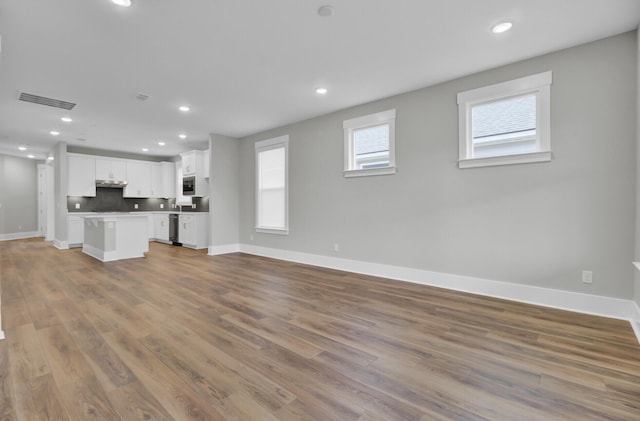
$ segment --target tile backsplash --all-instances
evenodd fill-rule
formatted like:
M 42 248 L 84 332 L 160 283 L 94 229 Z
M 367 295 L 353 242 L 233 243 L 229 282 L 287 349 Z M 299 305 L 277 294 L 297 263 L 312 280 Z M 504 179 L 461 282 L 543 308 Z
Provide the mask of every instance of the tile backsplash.
M 123 198 L 123 189 L 113 188 L 106 188 L 96 187 L 96 197 L 83 197 L 67 196 L 67 206 L 68 212 L 125 212 L 148 211 L 174 211 L 179 209 L 171 206 L 175 204 L 175 199 L 143 198 Z M 193 198 L 193 202 L 197 205 L 193 210 L 191 206 L 183 206 L 182 211 L 205 212 L 209 212 L 209 203 L 208 198 Z

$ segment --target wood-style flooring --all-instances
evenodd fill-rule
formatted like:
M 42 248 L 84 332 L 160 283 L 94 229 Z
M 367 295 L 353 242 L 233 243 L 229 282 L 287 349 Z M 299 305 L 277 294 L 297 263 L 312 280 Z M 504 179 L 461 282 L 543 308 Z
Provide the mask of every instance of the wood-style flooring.
M 61 251 L 39 239 L 0 242 L 0 277 L 4 341 L 0 341 L 0 420 L 323 420 L 640 420 L 640 348 L 628 322 L 567 312 L 406 283 L 241 254 L 212 257 L 198 251 L 152 243 L 146 258 L 103 264 L 76 249 Z

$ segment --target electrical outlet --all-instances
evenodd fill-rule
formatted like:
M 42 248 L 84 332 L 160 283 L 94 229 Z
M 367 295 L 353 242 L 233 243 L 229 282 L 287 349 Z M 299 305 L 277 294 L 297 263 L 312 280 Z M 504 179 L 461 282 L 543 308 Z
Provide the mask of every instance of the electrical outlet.
M 138 209 L 138 207 L 139 207 L 137 203 L 135 204 L 134 205 L 134 209 Z
M 333 251 L 337 253 L 338 252 L 340 251 L 340 248 L 338 243 L 334 243 L 333 250 Z
M 593 280 L 593 275 L 592 271 L 588 271 L 584 270 L 582 272 L 582 281 L 583 283 L 592 284 Z
M 196 209 L 196 203 L 193 203 L 192 205 L 192 209 Z
M 80 203 L 76 203 L 75 205 L 75 209 L 80 209 Z
M 160 205 L 160 209 L 163 209 L 164 208 L 164 204 L 161 203 Z
M 253 233 L 251 236 L 250 234 L 250 240 L 253 241 L 254 239 Z

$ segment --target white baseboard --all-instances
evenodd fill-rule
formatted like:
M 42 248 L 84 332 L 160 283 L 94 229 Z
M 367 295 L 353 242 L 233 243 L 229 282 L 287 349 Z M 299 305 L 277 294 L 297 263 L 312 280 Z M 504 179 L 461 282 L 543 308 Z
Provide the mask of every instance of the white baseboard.
M 491 280 L 382 264 L 352 260 L 279 249 L 269 248 L 246 244 L 240 244 L 240 251 L 245 253 L 318 266 L 432 286 L 542 306 L 631 321 L 630 322 L 640 343 L 640 309 L 634 301 L 561 290 Z
M 58 240 L 59 239 L 54 239 L 53 244 L 56 248 L 63 250 L 69 249 L 69 246 L 68 241 Z
M 208 249 L 208 255 L 218 255 L 231 253 L 235 253 L 239 252 L 241 247 L 240 244 L 235 243 L 237 244 L 230 244 L 214 246 L 209 246 Z
M 41 237 L 42 235 L 43 234 L 37 231 L 32 231 L 30 232 L 22 232 L 14 233 L 0 234 L 0 241 L 6 241 L 20 239 L 32 238 Z

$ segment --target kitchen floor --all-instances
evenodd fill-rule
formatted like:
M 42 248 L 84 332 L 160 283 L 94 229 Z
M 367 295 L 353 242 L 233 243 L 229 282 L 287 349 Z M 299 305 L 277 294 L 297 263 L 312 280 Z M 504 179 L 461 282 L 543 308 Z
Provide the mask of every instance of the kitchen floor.
M 628 322 L 551 309 L 242 254 L 208 257 L 205 252 L 151 242 L 147 257 L 103 264 L 78 250 L 58 250 L 41 239 L 0 242 L 0 279 L 3 327 L 6 338 L 0 345 L 0 419 L 34 420 L 136 419 L 337 420 L 528 419 L 633 420 L 640 415 L 640 347 Z

